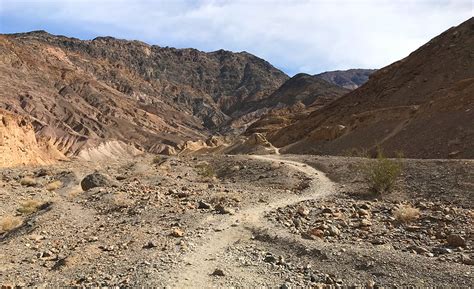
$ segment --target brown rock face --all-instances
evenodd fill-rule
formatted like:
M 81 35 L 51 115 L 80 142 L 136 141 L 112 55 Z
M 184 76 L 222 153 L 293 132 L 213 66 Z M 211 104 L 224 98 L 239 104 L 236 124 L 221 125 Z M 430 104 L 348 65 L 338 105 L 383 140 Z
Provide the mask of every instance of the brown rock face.
M 58 159 L 64 158 L 65 157 L 48 142 L 37 141 L 32 125 L 29 123 L 27 118 L 14 115 L 3 110 L 0 110 L 0 167 L 33 164 L 39 164 L 41 165 L 48 164 Z
M 74 155 L 86 148 L 93 147 L 107 140 L 123 141 L 145 150 L 162 150 L 162 144 L 173 146 L 187 140 L 202 139 L 230 120 L 232 115 L 248 102 L 258 101 L 267 97 L 289 77 L 272 66 L 267 62 L 246 52 L 234 53 L 223 50 L 207 53 L 192 49 L 178 49 L 148 45 L 140 42 L 120 40 L 108 37 L 103 37 L 88 41 L 52 35 L 42 31 L 0 36 L 0 107 L 15 114 L 30 117 L 37 137 L 46 139 L 67 155 Z
M 388 155 L 394 155 L 399 151 L 407 157 L 426 158 L 474 158 L 474 131 L 473 127 L 474 111 L 474 56 L 472 50 L 474 46 L 474 17 L 456 27 L 451 28 L 426 44 L 405 58 L 374 73 L 366 84 L 295 123 L 268 135 L 268 139 L 284 153 L 305 153 L 342 154 L 346 151 L 357 149 L 372 151 L 379 145 Z M 336 129 L 344 126 L 343 130 Z
M 314 76 L 302 73 L 296 75 L 287 81 L 269 97 L 261 101 L 253 106 L 254 111 L 245 115 L 240 119 L 233 121 L 237 122 L 242 119 L 251 119 L 252 115 L 259 111 L 263 112 L 261 117 L 256 121 L 250 124 L 246 131 L 246 134 L 259 133 L 270 133 L 289 125 L 299 120 L 305 119 L 309 114 L 325 106 L 349 92 L 349 90 L 345 89 Z
M 326 72 L 315 75 L 315 77 L 322 79 L 328 82 L 344 88 L 352 90 L 357 88 L 361 86 L 368 81 L 370 75 L 377 71 L 374 69 L 351 69 L 347 70 L 330 71 Z

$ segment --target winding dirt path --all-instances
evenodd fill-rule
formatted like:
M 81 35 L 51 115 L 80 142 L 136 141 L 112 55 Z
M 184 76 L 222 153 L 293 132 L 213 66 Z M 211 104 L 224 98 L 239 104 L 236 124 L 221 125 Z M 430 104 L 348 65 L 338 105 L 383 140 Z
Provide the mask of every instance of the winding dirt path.
M 334 183 L 327 178 L 323 173 L 306 164 L 295 161 L 287 160 L 275 155 L 267 155 L 263 156 L 252 156 L 252 158 L 267 162 L 274 162 L 283 163 L 295 170 L 302 172 L 311 178 L 310 186 L 298 195 L 288 195 L 273 199 L 270 203 L 260 204 L 256 206 L 243 208 L 234 215 L 227 216 L 224 220 L 218 219 L 214 216 L 210 216 L 204 223 L 203 226 L 212 225 L 216 231 L 211 231 L 203 237 L 205 241 L 191 252 L 184 256 L 181 262 L 182 265 L 171 272 L 169 276 L 170 286 L 177 288 L 185 288 L 189 287 L 198 288 L 210 287 L 212 283 L 212 278 L 210 275 L 215 269 L 220 267 L 218 256 L 224 252 L 226 248 L 237 242 L 248 240 L 253 236 L 251 230 L 271 229 L 273 227 L 265 220 L 264 216 L 267 212 L 303 201 L 311 199 L 317 199 L 334 192 Z M 239 275 L 238 269 L 236 272 L 226 272 L 231 275 Z

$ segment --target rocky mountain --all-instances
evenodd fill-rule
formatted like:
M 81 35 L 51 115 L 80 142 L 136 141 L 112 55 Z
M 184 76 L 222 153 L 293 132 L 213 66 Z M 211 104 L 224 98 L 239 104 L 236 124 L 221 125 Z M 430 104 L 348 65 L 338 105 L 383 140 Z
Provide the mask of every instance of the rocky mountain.
M 289 79 L 269 97 L 262 100 L 260 106 L 272 107 L 276 107 L 280 105 L 290 106 L 300 102 L 306 106 L 313 105 L 317 101 L 324 105 L 329 101 L 330 101 L 349 92 L 349 90 L 340 87 L 321 79 L 317 76 L 312 76 L 304 73 L 300 73 Z
M 93 147 L 108 140 L 122 141 L 148 151 L 161 152 L 169 145 L 177 146 L 185 140 L 203 138 L 230 120 L 246 103 L 259 101 L 268 97 L 289 77 L 263 60 L 246 52 L 236 53 L 222 50 L 207 53 L 193 49 L 178 49 L 145 44 L 141 42 L 116 39 L 109 37 L 100 37 L 93 40 L 82 40 L 49 34 L 43 30 L 27 33 L 0 35 L 0 107 L 16 115 L 29 117 L 38 139 L 46 140 L 66 155 L 74 155 L 83 149 Z
M 247 102 L 241 107 L 240 114 L 236 116 L 226 128 L 227 131 L 242 132 L 246 129 L 245 134 L 249 134 L 255 132 L 261 132 L 274 129 L 290 123 L 297 119 L 297 114 L 303 116 L 349 92 L 349 90 L 340 87 L 323 80 L 317 77 L 302 73 L 300 73 L 289 79 L 284 83 L 268 97 L 254 102 Z M 272 127 L 266 127 L 270 123 Z
M 369 80 L 370 75 L 376 71 L 375 69 L 351 69 L 347 70 L 343 70 L 331 71 L 321 73 L 314 76 L 326 81 L 347 89 L 353 90 L 359 87 Z
M 301 73 L 296 75 L 288 80 L 269 97 L 252 106 L 255 108 L 271 108 L 256 121 L 250 124 L 245 133 L 247 134 L 267 132 L 286 126 L 300 119 L 304 119 L 308 114 L 325 106 L 333 101 L 349 92 L 349 90 L 323 80 L 316 76 Z
M 474 131 L 473 127 L 474 113 L 474 36 L 474 17 L 456 27 L 453 27 L 430 41 L 403 59 L 375 72 L 366 84 L 295 123 L 279 130 L 268 133 L 267 138 L 284 153 L 343 154 L 353 151 L 373 152 L 379 145 L 388 155 L 395 155 L 398 151 L 407 157 L 422 158 L 444 158 L 449 157 L 474 158 Z

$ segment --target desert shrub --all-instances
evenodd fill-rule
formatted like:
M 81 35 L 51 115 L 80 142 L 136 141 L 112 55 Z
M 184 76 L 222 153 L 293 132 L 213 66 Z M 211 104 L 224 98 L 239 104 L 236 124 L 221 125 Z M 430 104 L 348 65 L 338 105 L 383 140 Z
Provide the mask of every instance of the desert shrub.
M 369 185 L 371 191 L 376 194 L 380 194 L 390 192 L 393 188 L 398 177 L 401 173 L 402 168 L 399 160 L 394 160 L 386 158 L 381 152 L 379 152 L 376 159 L 370 162 L 366 165 L 364 169 L 365 173 L 365 177 Z
M 393 214 L 396 220 L 400 222 L 407 223 L 409 223 L 419 218 L 420 212 L 420 210 L 408 204 L 409 205 L 402 205 L 398 207 L 398 208 L 394 210 Z
M 17 209 L 17 211 L 23 214 L 30 214 L 36 212 L 43 203 L 40 201 L 32 199 L 26 201 L 21 203 L 20 208 Z
M 198 174 L 199 175 L 206 178 L 212 178 L 216 176 L 216 173 L 213 167 L 208 164 L 208 163 L 203 162 L 201 163 L 200 163 L 195 167 Z
M 0 232 L 7 232 L 12 230 L 18 227 L 22 224 L 22 220 L 20 218 L 12 216 L 6 216 L 1 219 L 0 220 Z
M 35 186 L 37 185 L 37 181 L 31 177 L 25 176 L 27 177 L 23 177 L 20 181 L 20 184 L 24 186 Z
M 57 190 L 58 189 L 62 186 L 62 182 L 58 180 L 54 181 L 46 185 L 46 190 L 51 191 Z

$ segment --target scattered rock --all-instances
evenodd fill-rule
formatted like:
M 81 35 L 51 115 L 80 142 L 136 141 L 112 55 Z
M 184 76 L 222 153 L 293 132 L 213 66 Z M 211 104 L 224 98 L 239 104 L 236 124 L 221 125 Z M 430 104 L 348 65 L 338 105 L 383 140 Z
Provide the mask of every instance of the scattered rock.
M 465 247 L 466 245 L 466 240 L 462 237 L 460 235 L 454 234 L 450 234 L 452 235 L 448 235 L 446 239 L 447 239 L 448 244 L 453 247 Z
M 212 209 L 212 205 L 206 202 L 201 200 L 201 201 L 198 202 L 198 208 L 201 209 Z
M 50 171 L 44 168 L 40 168 L 40 169 L 36 171 L 34 175 L 37 177 L 42 177 L 46 176 L 50 174 Z
M 322 211 L 323 214 L 332 214 L 333 212 L 334 211 L 330 208 L 323 208 Z
M 277 262 L 277 258 L 274 256 L 270 254 L 267 254 L 264 259 L 263 261 L 269 263 L 275 263 Z
M 158 244 L 154 241 L 150 240 L 148 243 L 143 246 L 143 248 L 148 249 L 154 248 L 158 247 Z
M 366 217 L 370 216 L 370 212 L 364 209 L 359 209 L 358 212 L 359 216 L 362 217 Z
M 179 198 L 185 198 L 189 196 L 190 195 L 189 193 L 184 191 L 181 191 L 179 192 L 175 195 Z
M 219 204 L 217 205 L 216 205 L 215 209 L 218 213 L 223 214 L 231 214 L 231 215 L 235 213 L 231 208 L 224 207 L 223 205 Z
M 335 226 L 334 225 L 330 225 L 328 228 L 328 234 L 331 236 L 336 236 L 340 234 L 340 230 Z
M 474 258 L 472 258 L 469 256 L 465 254 L 462 254 L 462 263 L 466 265 L 474 265 Z
M 314 237 L 321 238 L 325 237 L 324 236 L 324 231 L 320 229 L 316 228 L 312 228 L 314 229 L 310 229 L 307 233 L 307 235 Z
M 297 211 L 298 213 L 299 214 L 304 217 L 305 216 L 309 215 L 310 211 L 305 207 L 304 206 L 300 206 Z
M 407 249 L 414 251 L 419 254 L 426 254 L 431 252 L 427 249 L 423 247 L 419 246 L 412 246 Z
M 67 257 L 63 257 L 63 258 L 58 259 L 51 269 L 52 270 L 58 270 L 67 265 Z
M 184 231 L 180 230 L 182 229 L 177 228 L 175 229 L 171 232 L 171 236 L 176 237 L 183 237 L 184 235 Z
M 359 227 L 367 227 L 372 226 L 372 222 L 370 220 L 366 219 L 362 219 L 359 224 Z
M 211 275 L 214 276 L 218 276 L 222 277 L 225 276 L 225 272 L 221 269 L 215 269 Z
M 438 248 L 433 248 L 432 252 L 439 255 L 446 254 L 450 254 L 454 251 L 452 249 L 441 247 L 436 247 Z

